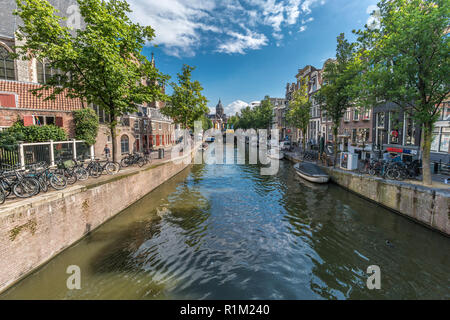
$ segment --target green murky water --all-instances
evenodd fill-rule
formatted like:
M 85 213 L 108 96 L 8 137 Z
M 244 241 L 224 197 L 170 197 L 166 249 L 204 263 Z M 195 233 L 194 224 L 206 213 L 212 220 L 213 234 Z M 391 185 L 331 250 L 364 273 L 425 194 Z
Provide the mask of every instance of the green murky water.
M 383 299 L 450 298 L 450 240 L 443 236 L 360 198 L 332 184 L 325 186 L 307 184 L 297 177 L 289 162 L 282 161 L 277 176 L 260 176 L 258 166 L 244 165 L 196 165 L 178 175 L 135 204 L 0 296 L 1 299 L 366 299 L 372 298 Z M 81 270 L 81 290 L 68 290 L 66 285 L 68 265 L 78 265 Z M 378 265 L 381 269 L 381 290 L 369 290 L 366 286 L 368 265 Z

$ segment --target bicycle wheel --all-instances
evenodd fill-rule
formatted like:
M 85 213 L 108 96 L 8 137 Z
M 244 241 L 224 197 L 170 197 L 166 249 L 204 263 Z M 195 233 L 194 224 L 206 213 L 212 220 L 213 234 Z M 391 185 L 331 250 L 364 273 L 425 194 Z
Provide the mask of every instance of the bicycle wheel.
M 13 192 L 16 197 L 23 198 L 27 198 L 36 195 L 39 191 L 39 183 L 36 179 L 30 178 L 24 178 L 20 180 L 13 186 Z
M 123 167 L 128 167 L 130 164 L 130 162 L 128 158 L 123 158 L 120 162 L 120 166 Z
M 145 162 L 144 158 L 139 158 L 137 161 L 137 163 L 139 167 L 143 167 L 144 166 L 146 162 Z
M 397 180 L 399 178 L 400 174 L 401 173 L 397 170 L 392 168 L 386 170 L 386 174 L 385 174 L 388 179 L 393 180 Z
M 71 172 L 65 171 L 64 177 L 65 176 L 67 180 L 67 182 L 69 185 L 73 185 L 78 180 L 76 174 L 73 172 Z
M 40 191 L 44 192 L 44 193 L 48 191 L 48 184 L 45 178 L 41 177 L 38 179 L 39 183 Z
M 89 174 L 86 169 L 85 169 L 81 167 L 78 167 L 74 169 L 74 173 L 76 174 L 78 180 L 83 181 L 88 179 L 89 175 Z
M 53 173 L 50 178 L 50 184 L 54 189 L 59 190 L 66 188 L 67 184 L 67 180 L 65 176 L 61 174 L 55 173 Z
M 119 172 L 120 168 L 120 164 L 119 164 L 116 162 L 109 162 L 105 165 L 105 169 L 106 171 L 109 175 L 113 175 Z
M 95 178 L 97 178 L 101 176 L 103 170 L 101 166 L 100 165 L 96 165 L 92 167 L 91 167 L 89 171 L 89 175 Z
M 1 187 L 0 190 L 0 204 L 3 204 L 5 201 L 6 197 L 5 193 Z
M 2 180 L 1 182 L 1 186 L 0 188 L 4 191 L 5 195 L 5 197 L 8 197 L 11 193 L 12 189 L 10 185 L 9 184 Z
M 368 171 L 369 175 L 374 176 L 377 174 L 377 170 L 374 168 L 370 168 Z

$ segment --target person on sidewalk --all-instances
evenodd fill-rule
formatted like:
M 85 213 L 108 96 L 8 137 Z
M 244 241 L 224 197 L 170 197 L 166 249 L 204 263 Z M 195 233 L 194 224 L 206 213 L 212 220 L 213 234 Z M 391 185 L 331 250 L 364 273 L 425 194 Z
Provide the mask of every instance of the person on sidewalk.
M 103 153 L 108 160 L 109 158 L 111 153 L 109 148 L 108 145 L 109 144 L 105 144 L 105 149 L 104 147 Z
M 324 134 L 322 134 L 319 141 L 319 160 L 323 159 L 322 158 L 323 152 L 324 152 L 325 144 L 325 139 Z

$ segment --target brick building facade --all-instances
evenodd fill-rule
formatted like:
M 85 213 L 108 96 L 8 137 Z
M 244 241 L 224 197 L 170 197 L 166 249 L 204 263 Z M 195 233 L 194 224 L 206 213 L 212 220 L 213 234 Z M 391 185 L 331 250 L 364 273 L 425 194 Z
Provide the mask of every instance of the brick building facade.
M 15 36 L 17 25 L 21 23 L 12 13 L 16 6 L 15 1 L 0 2 L 0 129 L 9 127 L 19 119 L 23 120 L 25 126 L 52 124 L 63 128 L 67 132 L 69 139 L 74 138 L 75 132 L 73 117 L 73 111 L 86 107 L 90 107 L 94 109 L 99 117 L 100 128 L 94 148 L 96 156 L 101 156 L 106 144 L 111 148 L 112 141 L 108 125 L 109 119 L 105 111 L 96 106 L 87 106 L 86 102 L 79 99 L 68 98 L 64 93 L 58 95 L 55 100 L 45 101 L 46 91 L 41 99 L 29 91 L 38 88 L 55 72 L 49 65 L 35 59 L 28 60 L 12 59 L 10 53 L 14 53 L 14 47 L 21 44 Z M 117 127 L 117 158 L 124 154 L 135 151 L 139 153 L 152 148 L 171 145 L 174 139 L 174 126 L 172 120 L 163 116 L 158 110 L 164 106 L 163 102 L 158 101 L 149 103 L 139 107 L 137 112 L 122 116 Z M 51 4 L 66 16 L 75 11 L 74 6 L 77 0 L 50 0 Z M 152 64 L 156 63 L 152 54 Z

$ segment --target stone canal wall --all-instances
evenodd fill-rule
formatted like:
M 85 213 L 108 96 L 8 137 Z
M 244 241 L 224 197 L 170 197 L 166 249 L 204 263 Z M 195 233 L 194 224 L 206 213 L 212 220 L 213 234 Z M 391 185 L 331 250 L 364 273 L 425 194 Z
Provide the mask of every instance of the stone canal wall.
M 0 292 L 4 290 L 85 236 L 89 232 L 98 227 L 169 179 L 189 166 L 183 162 L 177 164 L 169 160 L 160 164 L 120 174 L 98 182 L 92 179 L 88 180 L 90 184 L 73 186 L 62 191 L 41 195 L 15 203 L 6 204 L 0 207 Z
M 450 190 L 439 189 L 435 189 L 405 182 L 387 180 L 377 177 L 373 177 L 343 170 L 326 167 L 322 167 L 330 176 L 332 181 L 340 186 L 365 198 L 414 220 L 424 225 L 440 232 L 448 236 L 450 235 Z M 294 162 L 300 161 L 292 156 L 287 155 L 288 159 Z
M 434 189 L 398 181 L 389 181 L 376 177 L 371 177 L 341 170 L 328 168 L 324 168 L 330 176 L 332 181 L 347 189 L 360 195 L 385 207 L 413 219 L 418 222 L 441 232 L 450 236 L 450 191 L 441 189 Z

